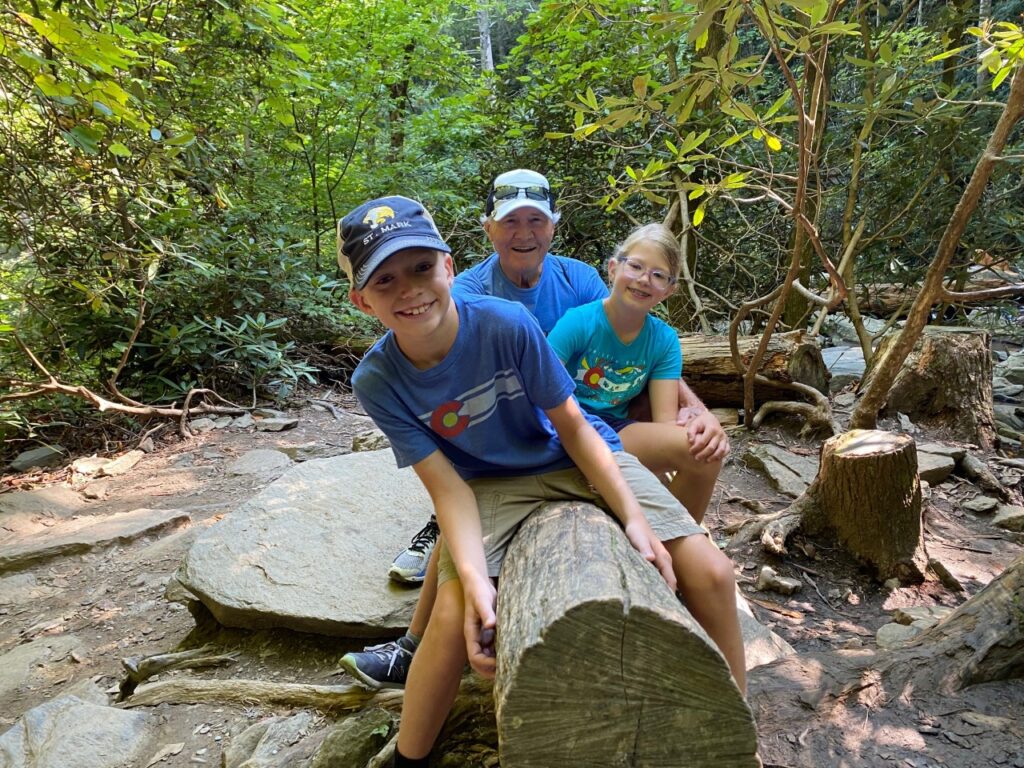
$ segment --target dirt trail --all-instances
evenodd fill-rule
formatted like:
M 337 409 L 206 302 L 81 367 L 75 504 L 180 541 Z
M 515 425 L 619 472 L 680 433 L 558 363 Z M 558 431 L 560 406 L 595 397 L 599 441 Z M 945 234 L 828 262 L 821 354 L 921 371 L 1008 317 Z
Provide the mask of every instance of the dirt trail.
M 212 677 L 243 677 L 282 682 L 337 683 L 336 666 L 340 654 L 363 643 L 280 631 L 256 632 L 220 628 L 201 608 L 195 615 L 164 597 L 165 586 L 194 537 L 271 482 L 279 473 L 237 477 L 226 470 L 234 459 L 257 447 L 296 451 L 310 459 L 348 452 L 354 435 L 373 426 L 350 397 L 317 392 L 311 397 L 331 399 L 337 415 L 309 404 L 289 412 L 300 419 L 296 429 L 275 433 L 223 429 L 202 433 L 189 440 L 167 439 L 126 475 L 71 486 L 69 471 L 5 478 L 3 489 L 61 488 L 81 501 L 76 514 L 102 516 L 141 508 L 189 510 L 193 523 L 184 529 L 89 554 L 61 557 L 0 578 L 0 655 L 41 639 L 53 639 L 51 655 L 32 660 L 28 673 L 0 669 L 0 688 L 8 681 L 8 692 L 0 697 L 0 733 L 27 710 L 57 696 L 81 680 L 94 680 L 102 689 L 115 690 L 125 677 L 122 660 L 211 644 L 217 652 L 238 654 L 234 665 L 188 673 Z M 964 511 L 961 503 L 979 492 L 966 481 L 954 480 L 934 489 L 927 517 L 926 545 L 965 584 L 967 595 L 957 595 L 932 582 L 921 587 L 889 590 L 875 583 L 841 552 L 797 535 L 786 559 L 769 559 L 754 545 L 733 556 L 738 579 L 758 619 L 786 639 L 801 653 L 874 646 L 874 634 L 896 607 L 915 605 L 956 605 L 982 588 L 1021 552 L 1019 537 L 993 530 L 983 516 Z M 225 743 L 260 717 L 284 710 L 255 706 L 159 705 L 159 740 L 184 747 L 157 763 L 171 768 L 220 764 Z M 725 528 L 751 515 L 752 501 L 773 512 L 789 502 L 739 460 L 748 442 L 775 442 L 814 456 L 819 444 L 794 438 L 797 425 L 782 425 L 755 434 L 733 433 L 733 454 L 723 474 L 706 520 L 717 542 L 726 542 Z M 804 584 L 794 597 L 752 591 L 758 569 L 765 563 Z M 28 511 L 18 516 L 0 511 L 0 551 L 20 526 L 58 524 L 51 514 Z M 963 765 L 964 747 L 936 738 L 918 765 Z M 100 483 L 107 490 L 102 498 L 87 502 L 81 492 Z M 877 765 L 865 754 L 848 758 L 844 765 Z M 786 739 L 786 734 L 762 734 L 762 738 Z M 892 765 L 903 765 L 894 747 Z M 876 732 L 870 739 L 886 740 Z

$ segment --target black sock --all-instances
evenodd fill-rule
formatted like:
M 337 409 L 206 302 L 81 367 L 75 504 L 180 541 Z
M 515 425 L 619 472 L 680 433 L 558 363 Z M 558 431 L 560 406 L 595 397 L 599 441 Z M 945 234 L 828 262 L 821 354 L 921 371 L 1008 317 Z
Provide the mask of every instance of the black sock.
M 419 759 L 408 758 L 401 754 L 396 747 L 394 759 L 394 768 L 427 768 L 429 761 L 429 755 Z

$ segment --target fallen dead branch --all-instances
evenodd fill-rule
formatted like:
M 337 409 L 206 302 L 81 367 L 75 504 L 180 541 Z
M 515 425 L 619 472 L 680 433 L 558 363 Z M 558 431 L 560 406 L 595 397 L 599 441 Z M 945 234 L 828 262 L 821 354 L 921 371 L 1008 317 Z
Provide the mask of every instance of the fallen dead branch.
M 180 677 L 142 685 L 120 706 L 127 708 L 158 705 L 164 703 L 218 703 L 245 706 L 255 704 L 306 707 L 328 711 L 360 709 L 371 703 L 392 711 L 400 710 L 404 695 L 402 690 L 372 691 L 354 684 L 331 686 L 294 683 L 276 683 L 250 679 L 218 679 L 214 680 Z

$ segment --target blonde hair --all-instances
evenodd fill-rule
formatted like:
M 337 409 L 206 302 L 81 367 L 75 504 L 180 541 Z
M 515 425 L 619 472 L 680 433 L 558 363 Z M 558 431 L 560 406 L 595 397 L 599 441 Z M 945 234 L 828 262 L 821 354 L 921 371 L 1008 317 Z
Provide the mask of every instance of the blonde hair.
M 667 262 L 671 276 L 678 279 L 681 268 L 681 255 L 678 241 L 669 228 L 660 223 L 652 223 L 637 228 L 617 247 L 613 259 L 620 260 L 625 258 L 633 247 L 642 242 L 647 242 L 654 246 L 661 254 Z

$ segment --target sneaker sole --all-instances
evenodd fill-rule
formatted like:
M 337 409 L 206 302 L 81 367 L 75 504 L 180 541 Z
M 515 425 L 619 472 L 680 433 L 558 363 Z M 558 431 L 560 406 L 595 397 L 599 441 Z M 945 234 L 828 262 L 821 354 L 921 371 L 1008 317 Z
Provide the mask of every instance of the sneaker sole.
M 392 683 L 386 682 L 383 683 L 367 676 L 352 663 L 343 658 L 340 663 L 340 667 L 343 669 L 360 684 L 369 689 L 375 691 L 386 689 L 404 689 L 405 684 Z
M 392 567 L 388 573 L 389 578 L 394 581 L 405 584 L 422 584 L 425 578 L 425 574 L 418 571 L 412 572 Z

